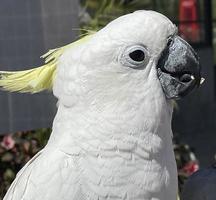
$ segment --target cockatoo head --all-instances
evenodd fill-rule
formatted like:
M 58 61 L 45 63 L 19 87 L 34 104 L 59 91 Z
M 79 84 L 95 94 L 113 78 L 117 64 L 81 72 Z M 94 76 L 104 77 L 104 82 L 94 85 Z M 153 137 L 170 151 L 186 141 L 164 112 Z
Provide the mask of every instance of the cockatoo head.
M 71 106 L 77 102 L 86 102 L 93 104 L 99 101 L 106 105 L 110 102 L 123 102 L 128 101 L 137 103 L 135 99 L 144 100 L 147 96 L 151 99 L 160 98 L 163 96 L 169 99 L 182 97 L 189 93 L 195 86 L 200 84 L 200 67 L 197 55 L 190 45 L 177 35 L 177 28 L 170 20 L 161 14 L 153 11 L 145 11 L 141 10 L 118 18 L 93 35 L 85 42 L 75 47 L 74 46 L 66 50 L 60 58 L 58 65 L 57 78 L 54 87 L 54 94 L 67 106 Z
M 141 10 L 118 18 L 99 31 L 76 42 L 57 49 L 51 50 L 42 57 L 46 57 L 46 62 L 44 66 L 24 71 L 16 72 L 12 72 L 0 71 L 0 85 L 3 89 L 11 91 L 28 92 L 39 92 L 45 89 L 53 89 L 54 93 L 63 105 L 70 107 L 78 103 L 88 105 L 100 105 L 101 107 L 115 103 L 115 105 L 122 104 L 122 102 L 130 102 L 130 106 L 137 104 L 147 99 L 151 101 L 162 98 L 169 99 L 174 99 L 182 97 L 189 93 L 196 85 L 200 85 L 201 81 L 199 59 L 195 52 L 189 44 L 177 35 L 177 28 L 170 20 L 161 14 L 153 11 L 147 11 Z

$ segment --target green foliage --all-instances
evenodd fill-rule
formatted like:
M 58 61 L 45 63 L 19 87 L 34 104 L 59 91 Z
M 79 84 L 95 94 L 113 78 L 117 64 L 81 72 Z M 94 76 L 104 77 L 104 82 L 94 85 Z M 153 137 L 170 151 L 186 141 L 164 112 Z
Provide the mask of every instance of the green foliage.
M 81 27 L 86 30 L 98 30 L 103 27 L 109 22 L 118 17 L 125 14 L 144 9 L 149 10 L 156 10 L 170 17 L 174 20 L 178 19 L 177 18 L 178 12 L 178 0 L 103 0 L 99 1 L 95 0 L 81 0 L 82 9 L 81 18 Z
M 153 9 L 152 2 L 151 0 L 103 0 L 99 1 L 95 0 L 84 0 L 86 1 L 81 1 L 81 3 L 83 7 L 83 13 L 81 16 L 81 26 L 85 29 L 95 30 L 99 30 L 100 28 L 105 26 L 107 23 L 120 16 L 134 11 L 137 10 L 146 8 L 151 9 Z M 82 19 L 82 17 L 85 17 L 88 16 L 88 20 L 84 19 Z

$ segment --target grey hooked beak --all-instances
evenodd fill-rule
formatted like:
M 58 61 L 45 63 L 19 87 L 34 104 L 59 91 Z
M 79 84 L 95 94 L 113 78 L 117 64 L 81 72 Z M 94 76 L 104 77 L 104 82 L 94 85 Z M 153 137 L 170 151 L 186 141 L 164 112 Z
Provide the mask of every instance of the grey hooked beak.
M 169 41 L 165 49 L 162 53 L 157 66 L 158 76 L 165 94 L 168 99 L 177 99 L 186 95 L 196 87 L 194 86 L 199 86 L 202 82 L 200 73 L 201 69 L 198 56 L 192 47 L 184 40 L 180 36 L 176 36 Z

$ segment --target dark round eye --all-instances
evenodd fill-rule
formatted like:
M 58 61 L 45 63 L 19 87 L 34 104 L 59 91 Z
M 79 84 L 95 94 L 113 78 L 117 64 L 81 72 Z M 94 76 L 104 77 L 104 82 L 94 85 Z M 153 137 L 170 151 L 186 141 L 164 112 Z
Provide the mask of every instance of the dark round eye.
M 145 59 L 145 55 L 143 51 L 141 50 L 136 50 L 134 51 L 130 53 L 129 52 L 129 57 L 133 60 L 137 62 L 141 62 Z

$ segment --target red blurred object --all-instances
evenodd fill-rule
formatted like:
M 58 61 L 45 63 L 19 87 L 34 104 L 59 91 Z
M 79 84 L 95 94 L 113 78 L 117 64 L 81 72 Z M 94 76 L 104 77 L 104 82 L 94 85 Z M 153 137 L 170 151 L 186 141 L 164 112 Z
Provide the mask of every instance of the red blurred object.
M 199 17 L 198 16 L 198 5 L 197 0 L 180 0 L 179 3 L 179 22 L 180 20 L 179 27 L 179 32 L 181 37 L 188 41 L 193 42 L 199 42 L 201 38 L 200 37 L 200 25 L 198 22 Z
M 189 176 L 191 175 L 199 169 L 199 164 L 195 161 L 191 161 L 189 162 L 183 167 L 182 172 L 183 172 Z

